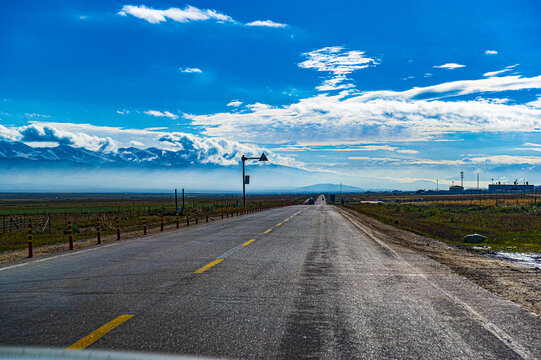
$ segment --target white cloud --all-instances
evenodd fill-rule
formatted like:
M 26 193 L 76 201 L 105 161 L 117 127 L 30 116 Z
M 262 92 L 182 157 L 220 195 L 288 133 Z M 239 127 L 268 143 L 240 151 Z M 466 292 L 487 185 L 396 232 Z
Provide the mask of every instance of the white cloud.
M 526 105 L 536 108 L 537 108 L 541 109 L 541 95 L 537 95 L 537 100 L 532 101 L 527 103 Z
M 343 47 L 338 46 L 327 47 L 302 54 L 308 59 L 298 64 L 299 67 L 307 69 L 314 69 L 320 72 L 327 72 L 331 74 L 332 78 L 325 80 L 324 84 L 316 88 L 320 91 L 346 89 L 354 86 L 350 84 L 341 84 L 348 80 L 347 75 L 357 70 L 362 69 L 379 64 L 377 59 L 366 57 L 364 51 L 345 51 Z
M 488 77 L 490 77 L 498 75 L 505 72 L 510 71 L 510 69 L 506 69 L 508 68 L 496 71 L 488 72 L 484 74 L 483 75 L 483 76 Z
M 121 16 L 126 16 L 130 15 L 154 24 L 165 22 L 169 19 L 170 20 L 182 23 L 204 21 L 208 21 L 212 20 L 221 23 L 239 23 L 230 16 L 211 9 L 200 9 L 196 7 L 188 5 L 182 9 L 174 7 L 164 10 L 151 8 L 144 5 L 137 6 L 131 5 L 125 5 L 117 14 Z M 287 24 L 280 23 L 269 20 L 257 20 L 244 24 L 245 26 L 256 27 L 261 27 L 282 28 L 287 27 Z
M 166 117 L 175 120 L 176 118 L 177 120 L 179 116 L 176 115 L 171 113 L 168 111 L 160 112 L 162 111 L 153 110 L 149 110 L 144 112 L 145 114 L 150 115 L 156 117 Z
M 372 151 L 385 150 L 390 151 L 394 151 L 398 148 L 392 146 L 386 145 L 364 145 L 366 146 L 361 146 L 356 149 L 361 150 Z
M 531 143 L 525 143 L 522 145 L 526 147 L 518 148 L 514 148 L 513 150 L 532 151 L 541 152 L 541 144 Z
M 516 64 L 514 65 L 508 66 L 501 70 L 490 72 L 483 74 L 483 76 L 488 77 L 492 77 L 509 71 L 519 65 L 520 64 Z
M 233 19 L 229 16 L 210 9 L 200 9 L 189 5 L 182 9 L 172 7 L 166 10 L 153 9 L 142 5 L 141 6 L 125 5 L 118 13 L 118 15 L 125 16 L 130 15 L 147 21 L 151 23 L 158 23 L 167 21 L 168 18 L 174 21 L 184 23 L 188 22 L 214 20 L 220 22 L 233 22 Z
M 202 73 L 202 70 L 198 68 L 179 68 L 179 72 L 180 71 L 184 73 Z
M 118 110 L 115 112 L 121 115 L 126 115 L 130 113 L 130 111 L 125 109 L 123 110 Z
M 287 26 L 287 24 L 277 23 L 270 20 L 260 21 L 262 20 L 258 20 L 244 24 L 247 26 L 267 27 L 279 28 L 283 28 Z
M 357 98 L 363 102 L 372 99 L 383 98 L 408 99 L 423 98 L 436 99 L 444 97 L 464 95 L 486 92 L 492 92 L 511 91 L 529 89 L 537 89 L 541 88 L 541 76 L 528 78 L 516 75 L 500 77 L 493 77 L 484 79 L 470 80 L 460 80 L 424 87 L 415 87 L 411 89 L 400 92 L 383 90 L 379 91 L 371 91 L 363 93 Z
M 242 105 L 243 103 L 243 102 L 236 100 L 234 100 L 230 102 L 226 105 L 228 106 L 233 107 L 238 107 Z
M 439 68 L 451 70 L 459 68 L 467 67 L 465 65 L 454 63 L 446 63 L 446 64 L 435 66 L 432 67 L 435 68 Z
M 98 151 L 109 152 L 116 151 L 117 147 L 117 143 L 110 137 L 105 137 L 105 138 L 80 132 L 74 132 L 62 130 L 50 125 L 39 123 L 32 123 L 32 124 L 14 129 L 19 133 L 17 140 L 24 142 L 34 143 L 38 142 L 49 143 L 54 142 L 54 143 L 70 145 L 79 148 L 85 148 L 94 151 Z
M 396 150 L 397 153 L 410 154 L 416 154 L 420 152 L 416 150 L 405 149 L 402 149 L 400 150 Z
M 430 73 L 425 73 L 423 76 L 426 78 L 430 77 L 434 74 Z
M 15 141 L 20 139 L 21 138 L 21 134 L 15 129 L 6 127 L 1 124 L 0 125 L 0 138 L 2 139 L 11 140 Z
M 347 158 L 350 160 L 360 160 L 376 162 L 400 162 L 401 160 L 402 159 L 388 158 L 373 157 L 359 156 L 352 156 Z
M 351 160 L 360 160 L 367 163 L 384 163 L 403 166 L 404 165 L 449 165 L 453 166 L 482 165 L 541 165 L 541 156 L 523 156 L 501 155 L 494 155 L 492 156 L 488 156 L 466 157 L 462 159 L 453 160 L 441 159 L 413 159 L 388 158 L 357 156 L 348 157 Z
M 489 55 L 494 55 L 498 54 L 498 51 L 492 50 L 486 50 L 484 53 L 484 54 Z
M 245 141 L 281 144 L 300 144 L 306 142 L 316 143 L 316 139 L 333 144 L 350 142 L 399 141 L 425 141 L 444 134 L 462 132 L 524 132 L 541 131 L 541 109 L 520 105 L 511 105 L 474 100 L 466 101 L 414 100 L 418 95 L 443 93 L 464 94 L 482 91 L 498 91 L 541 87 L 541 78 L 521 78 L 512 76 L 441 84 L 425 88 L 416 88 L 402 92 L 377 91 L 357 94 L 319 95 L 282 107 L 273 107 L 263 104 L 250 106 L 251 112 L 237 112 L 202 115 L 184 115 L 194 125 L 203 127 L 205 135 L 222 137 Z
M 141 142 L 132 140 L 132 141 L 129 142 L 129 145 L 137 147 L 142 147 L 145 145 Z
M 52 118 L 50 117 L 52 116 L 43 114 L 35 113 L 25 113 L 25 116 L 29 118 Z

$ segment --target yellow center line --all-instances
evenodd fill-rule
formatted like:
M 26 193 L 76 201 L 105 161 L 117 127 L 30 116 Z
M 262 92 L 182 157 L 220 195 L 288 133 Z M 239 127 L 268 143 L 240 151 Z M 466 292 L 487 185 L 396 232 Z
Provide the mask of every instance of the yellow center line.
M 93 332 L 66 348 L 66 350 L 81 350 L 87 347 L 92 344 L 107 333 L 123 323 L 133 317 L 135 315 L 121 315 L 116 318 L 108 323 L 102 326 Z
M 217 259 L 212 262 L 195 271 L 194 273 L 201 273 L 205 272 L 205 271 L 223 261 L 225 259 Z
M 252 240 L 249 240 L 246 242 L 242 244 L 242 246 L 246 246 L 250 244 L 256 240 L 254 239 L 250 239 Z
M 266 234 L 272 231 L 272 229 L 269 229 L 263 232 Z
M 287 218 L 283 220 L 285 221 L 283 222 L 286 222 L 290 220 Z
M 282 223 L 279 223 L 276 225 L 277 227 L 282 225 Z

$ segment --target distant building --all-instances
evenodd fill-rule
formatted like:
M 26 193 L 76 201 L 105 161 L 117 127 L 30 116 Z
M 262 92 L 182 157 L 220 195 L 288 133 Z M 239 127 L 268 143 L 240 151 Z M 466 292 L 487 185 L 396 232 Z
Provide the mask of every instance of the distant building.
M 500 184 L 502 183 L 494 184 L 489 184 L 489 188 L 488 191 L 492 193 L 515 192 L 533 192 L 534 190 L 534 185 L 531 185 L 527 183 L 525 184 L 517 184 L 516 182 L 513 184 Z
M 460 193 L 464 192 L 464 186 L 454 185 L 449 188 L 449 192 L 454 193 Z

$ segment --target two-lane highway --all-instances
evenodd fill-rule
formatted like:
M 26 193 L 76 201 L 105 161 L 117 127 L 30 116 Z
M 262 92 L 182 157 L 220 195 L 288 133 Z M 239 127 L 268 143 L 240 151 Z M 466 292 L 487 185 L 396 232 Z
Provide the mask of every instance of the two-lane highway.
M 318 198 L 315 205 L 286 207 L 169 232 L 7 266 L 0 268 L 0 344 L 79 349 L 108 349 L 197 355 L 232 358 L 454 358 L 517 358 L 535 359 L 541 354 L 541 322 L 537 316 L 482 289 L 428 258 L 405 249 L 385 244 L 367 229 Z

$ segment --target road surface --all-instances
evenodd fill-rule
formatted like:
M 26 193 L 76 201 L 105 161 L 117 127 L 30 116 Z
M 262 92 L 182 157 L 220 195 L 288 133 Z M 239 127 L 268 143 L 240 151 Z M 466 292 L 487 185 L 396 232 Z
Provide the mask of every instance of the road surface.
M 539 317 L 510 302 L 490 293 L 432 260 L 403 248 L 386 244 L 332 206 L 325 205 L 319 197 L 315 205 L 285 207 L 159 234 L 6 265 L 0 268 L 0 345 L 33 346 L 79 349 L 109 349 L 232 358 L 297 358 L 492 359 L 535 359 L 541 356 L 541 322 Z

